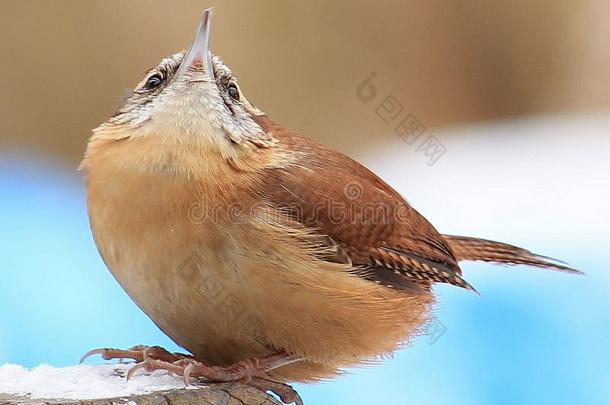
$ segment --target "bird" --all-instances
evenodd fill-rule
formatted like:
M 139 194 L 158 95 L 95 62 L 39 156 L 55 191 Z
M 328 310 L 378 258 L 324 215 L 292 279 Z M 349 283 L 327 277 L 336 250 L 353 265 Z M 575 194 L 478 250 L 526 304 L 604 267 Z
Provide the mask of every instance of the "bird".
M 211 10 L 205 11 L 190 48 L 167 57 L 147 72 L 118 111 L 93 131 L 80 167 L 86 175 L 88 215 L 95 242 L 105 264 L 133 301 L 159 328 L 188 353 L 172 353 L 158 346 L 137 346 L 127 349 L 104 348 L 91 350 L 83 358 L 99 353 L 105 359 L 130 358 L 136 361 L 128 377 L 140 369 L 170 371 L 183 376 L 186 382 L 195 377 L 212 382 L 239 381 L 276 394 L 286 403 L 303 401 L 289 383 L 322 381 L 340 375 L 345 368 L 373 363 L 399 350 L 429 328 L 435 303 L 434 284 L 445 283 L 475 292 L 474 287 L 464 279 L 460 261 L 481 261 L 509 265 L 525 265 L 574 273 L 580 272 L 560 262 L 512 245 L 478 238 L 441 234 L 392 187 L 357 161 L 282 126 L 248 101 L 234 73 L 219 56 L 210 53 Z

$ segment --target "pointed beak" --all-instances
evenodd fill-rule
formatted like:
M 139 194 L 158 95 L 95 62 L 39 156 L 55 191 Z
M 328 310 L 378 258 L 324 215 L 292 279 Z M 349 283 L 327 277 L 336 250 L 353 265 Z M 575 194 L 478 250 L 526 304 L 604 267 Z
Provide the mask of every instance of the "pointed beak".
M 214 80 L 213 69 L 210 48 L 210 28 L 212 13 L 212 8 L 205 10 L 193 41 L 182 62 L 175 77 L 182 77 L 191 67 L 198 68 L 202 68 L 208 80 Z

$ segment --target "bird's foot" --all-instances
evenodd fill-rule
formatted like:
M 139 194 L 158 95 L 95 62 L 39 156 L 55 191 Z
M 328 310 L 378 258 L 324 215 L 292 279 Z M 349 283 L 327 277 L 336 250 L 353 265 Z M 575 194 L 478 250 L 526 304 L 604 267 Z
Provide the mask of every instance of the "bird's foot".
M 157 370 L 164 370 L 182 376 L 187 386 L 191 378 L 200 378 L 214 382 L 236 382 L 249 383 L 253 377 L 280 366 L 291 362 L 292 356 L 284 352 L 280 352 L 259 358 L 246 359 L 233 364 L 229 366 L 212 366 L 197 360 L 191 356 L 186 356 L 180 357 L 165 351 L 163 358 L 148 355 L 129 370 L 127 377 L 130 378 L 138 369 L 143 369 L 149 372 Z
M 118 360 L 130 359 L 135 360 L 136 363 L 140 363 L 150 359 L 158 360 L 173 363 L 180 360 L 187 359 L 194 359 L 191 355 L 179 353 L 172 353 L 159 346 L 152 346 L 138 345 L 127 349 L 103 348 L 90 350 L 81 358 L 80 363 L 82 363 L 89 357 L 96 355 L 100 355 L 105 360 L 120 359 Z
M 159 346 L 150 346 L 138 345 L 125 350 L 121 349 L 107 348 L 95 349 L 88 352 L 81 358 L 81 363 L 89 357 L 95 355 L 99 355 L 106 360 L 121 359 L 133 359 L 136 363 L 128 372 L 126 377 L 128 381 L 140 369 L 150 372 L 157 370 L 164 370 L 183 377 L 185 385 L 189 385 L 191 378 L 199 378 L 209 382 L 239 382 L 250 385 L 264 392 L 270 391 L 279 397 L 285 404 L 294 403 L 298 405 L 303 405 L 302 400 L 297 392 L 289 385 L 273 381 L 263 377 L 264 373 L 278 367 L 297 361 L 293 356 L 284 352 L 279 352 L 263 357 L 243 360 L 229 366 L 211 366 L 197 360 L 191 355 L 179 353 L 172 353 Z
M 189 385 L 191 378 L 198 378 L 210 382 L 238 382 L 250 385 L 264 392 L 271 391 L 279 397 L 285 404 L 294 403 L 298 405 L 304 404 L 297 392 L 289 385 L 269 380 L 261 376 L 267 371 L 293 361 L 291 356 L 281 351 L 265 357 L 243 360 L 229 366 L 210 366 L 191 357 L 184 357 L 172 362 L 149 357 L 135 365 L 128 372 L 127 379 L 131 378 L 140 369 L 150 372 L 157 370 L 164 370 L 183 377 L 185 385 Z

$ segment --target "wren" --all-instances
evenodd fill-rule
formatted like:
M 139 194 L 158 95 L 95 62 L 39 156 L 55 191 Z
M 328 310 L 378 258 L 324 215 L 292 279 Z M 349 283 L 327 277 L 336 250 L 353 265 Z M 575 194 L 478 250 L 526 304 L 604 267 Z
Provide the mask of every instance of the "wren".
M 577 270 L 512 245 L 469 237 L 442 235 L 388 184 L 355 160 L 281 126 L 249 102 L 232 70 L 209 50 L 211 12 L 207 9 L 190 48 L 163 59 L 159 65 L 149 70 L 122 107 L 92 133 L 82 165 L 87 177 L 88 209 L 93 236 L 104 262 L 131 298 L 167 335 L 191 354 L 170 353 L 159 347 L 138 346 L 127 350 L 97 348 L 86 355 L 100 354 L 105 358 L 129 357 L 139 362 L 131 371 L 165 369 L 189 378 L 198 377 L 211 381 L 240 381 L 278 394 L 284 402 L 303 402 L 287 383 L 316 381 L 337 376 L 342 369 L 376 361 L 404 346 L 412 337 L 425 332 L 434 300 L 433 284 L 447 283 L 473 291 L 473 287 L 464 279 L 458 261 L 475 260 L 549 268 L 573 273 Z

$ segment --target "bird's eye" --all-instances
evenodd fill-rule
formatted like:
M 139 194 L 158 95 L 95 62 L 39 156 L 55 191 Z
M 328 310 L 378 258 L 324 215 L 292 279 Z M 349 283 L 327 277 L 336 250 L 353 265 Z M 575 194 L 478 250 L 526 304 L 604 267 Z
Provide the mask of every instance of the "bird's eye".
M 238 101 L 239 101 L 240 97 L 239 91 L 236 85 L 232 83 L 233 84 L 229 84 L 227 91 L 230 97 L 235 100 Z
M 157 73 L 155 73 L 155 74 L 149 77 L 144 86 L 144 88 L 149 90 L 153 89 L 157 87 L 163 82 L 164 78 L 161 74 Z

